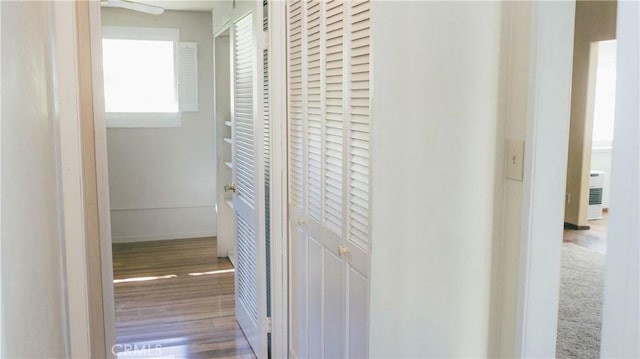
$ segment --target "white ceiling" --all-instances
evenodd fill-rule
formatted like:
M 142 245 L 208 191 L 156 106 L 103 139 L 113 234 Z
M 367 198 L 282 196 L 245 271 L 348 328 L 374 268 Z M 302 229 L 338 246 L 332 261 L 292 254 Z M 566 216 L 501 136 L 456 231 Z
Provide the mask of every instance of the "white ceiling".
M 186 0 L 131 0 L 134 2 L 156 6 L 163 8 L 166 10 L 172 10 L 195 11 L 204 11 L 209 12 L 212 10 L 213 4 L 215 0 L 208 1 Z

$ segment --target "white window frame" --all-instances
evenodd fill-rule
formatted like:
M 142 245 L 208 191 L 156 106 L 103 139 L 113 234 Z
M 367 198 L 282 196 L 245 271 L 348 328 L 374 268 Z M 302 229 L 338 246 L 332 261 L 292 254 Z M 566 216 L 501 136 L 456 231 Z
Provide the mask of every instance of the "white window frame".
M 129 27 L 119 26 L 103 26 L 102 31 L 102 39 L 140 40 L 172 41 L 174 45 L 174 91 L 176 99 L 176 103 L 179 103 L 178 72 L 178 46 L 180 38 L 180 33 L 179 29 L 173 28 Z M 142 112 L 143 113 L 120 112 L 106 112 L 106 124 L 108 128 L 144 128 L 167 127 L 181 127 L 181 114 L 179 109 L 174 113 Z
M 606 152 L 612 150 L 613 142 L 613 131 L 611 137 L 612 138 L 600 139 L 602 138 L 597 139 L 594 137 L 596 132 L 596 122 L 598 119 L 597 114 L 598 102 L 600 99 L 598 95 L 599 86 L 603 86 L 598 82 L 602 79 L 599 76 L 599 72 L 601 64 L 601 50 L 600 45 L 604 42 L 615 42 L 614 46 L 616 49 L 616 62 L 617 60 L 617 42 L 616 38 L 611 40 L 601 40 L 592 42 L 591 50 L 593 54 L 591 55 L 597 57 L 596 64 L 593 75 L 595 76 L 595 87 L 593 90 L 593 98 L 592 96 L 593 106 L 592 108 L 593 116 L 592 152 Z M 611 119 L 612 127 L 614 122 L 615 113 L 612 113 Z M 615 106 L 615 93 L 614 95 L 614 108 Z M 616 86 L 614 83 L 614 93 Z

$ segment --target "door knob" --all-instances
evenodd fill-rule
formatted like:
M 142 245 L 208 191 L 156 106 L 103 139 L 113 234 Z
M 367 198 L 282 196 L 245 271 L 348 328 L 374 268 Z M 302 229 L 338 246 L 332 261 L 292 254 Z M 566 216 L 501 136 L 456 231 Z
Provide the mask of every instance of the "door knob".
M 226 192 L 230 192 L 237 193 L 237 187 L 236 183 L 231 183 L 233 184 L 228 184 L 224 186 L 225 193 Z
M 348 248 L 346 246 L 342 245 L 338 245 L 337 250 L 338 255 L 341 257 L 343 257 L 347 255 L 348 253 Z

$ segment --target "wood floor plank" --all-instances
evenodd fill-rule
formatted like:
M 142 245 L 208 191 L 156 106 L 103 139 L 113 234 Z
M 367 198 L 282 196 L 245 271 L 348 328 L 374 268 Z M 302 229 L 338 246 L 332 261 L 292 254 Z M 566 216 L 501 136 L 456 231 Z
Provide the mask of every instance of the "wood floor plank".
M 563 241 L 565 243 L 573 243 L 584 248 L 601 253 L 606 254 L 607 244 L 608 218 L 608 212 L 604 212 L 603 218 L 596 220 L 590 220 L 588 223 L 591 229 L 587 230 L 576 230 L 566 229 L 564 230 Z
M 187 239 L 114 244 L 113 249 L 117 350 L 122 352 L 125 348 L 139 350 L 130 356 L 140 358 L 151 357 L 190 358 L 256 358 L 235 319 L 233 267 L 227 258 L 217 258 L 215 238 Z

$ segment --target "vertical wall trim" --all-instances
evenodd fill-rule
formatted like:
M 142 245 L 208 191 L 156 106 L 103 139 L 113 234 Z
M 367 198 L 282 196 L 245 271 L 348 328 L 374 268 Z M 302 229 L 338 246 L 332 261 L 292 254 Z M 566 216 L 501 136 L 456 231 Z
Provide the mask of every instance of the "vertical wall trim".
M 89 2 L 75 2 L 77 32 L 78 82 L 80 118 L 83 182 L 85 222 L 86 267 L 87 271 L 89 307 L 89 321 L 87 325 L 91 333 L 90 348 L 92 356 L 103 356 L 111 350 L 106 349 L 105 336 L 103 301 L 103 276 L 99 214 L 98 179 L 96 149 L 96 126 L 94 122 L 95 111 L 94 104 L 95 96 L 94 91 L 100 91 L 101 88 L 94 88 L 94 62 L 92 43 L 91 24 Z
M 510 75 L 512 71 L 513 31 L 514 5 L 510 2 L 504 2 L 502 13 L 502 27 L 500 67 L 501 67 L 499 86 L 498 117 L 496 127 L 496 163 L 494 185 L 494 194 L 495 198 L 494 207 L 493 226 L 494 240 L 492 244 L 491 293 L 491 298 L 488 352 L 488 357 L 500 357 L 502 336 L 502 323 L 504 308 L 503 290 L 504 286 L 505 257 L 504 244 L 506 238 L 505 221 L 505 211 L 507 200 L 507 186 L 505 174 L 505 147 L 508 136 L 507 125 L 511 99 L 512 101 Z
M 59 78 L 57 71 L 59 67 L 57 60 L 57 48 L 58 42 L 56 38 L 57 30 L 56 16 L 58 9 L 55 3 L 48 3 L 49 37 L 50 52 L 49 56 L 51 60 L 49 64 L 49 108 L 53 123 L 55 152 L 56 182 L 57 191 L 56 195 L 57 209 L 57 218 L 59 225 L 59 239 L 60 271 L 62 278 L 62 285 L 66 288 L 68 285 L 68 276 L 65 269 L 67 261 L 66 257 L 65 228 L 64 219 L 65 221 L 64 204 L 61 141 L 61 120 L 58 103 L 60 99 L 58 94 Z M 68 357 L 70 353 L 69 298 L 67 291 L 63 291 L 62 305 L 64 336 L 65 353 Z
M 523 201 L 521 264 L 516 342 L 516 356 L 524 358 L 555 356 L 561 243 L 563 222 L 571 93 L 573 41 L 575 10 L 575 1 L 561 2 L 537 2 L 532 4 L 532 23 L 528 110 Z M 559 174 L 549 177 L 549 172 Z
M 2 311 L 3 306 L 2 303 L 2 287 L 0 284 L 0 357 L 6 357 L 4 346 L 4 329 Z M 0 207 L 0 278 L 2 278 L 2 215 L 1 204 Z M 1 108 L 2 90 L 2 70 L 2 56 L 0 56 L 0 106 Z M 0 112 L 0 160 L 2 157 L 2 138 L 1 134 L 2 130 L 2 125 L 1 110 Z M 2 37 L 2 3 L 0 3 L 0 40 Z M 2 201 L 2 190 L 1 192 L 2 184 L 2 167 L 0 164 L 0 204 Z M 1 46 L 1 40 L 0 43 Z
M 56 86 L 54 96 L 57 108 L 55 115 L 59 120 L 60 161 L 61 173 L 63 222 L 64 264 L 66 291 L 68 331 L 69 344 L 67 353 L 71 357 L 90 357 L 91 353 L 90 302 L 88 277 L 86 242 L 84 181 L 79 93 L 78 41 L 75 5 L 69 2 L 53 5 L 55 33 L 53 41 L 55 47 L 53 65 L 54 76 L 58 79 L 67 81 L 67 86 Z
M 104 102 L 102 64 L 101 7 L 99 2 L 91 0 L 88 4 L 89 26 L 88 30 L 91 52 L 91 73 L 93 100 L 93 117 L 97 191 L 97 200 L 99 239 L 99 254 L 101 266 L 102 296 L 102 311 L 104 317 L 102 323 L 91 323 L 95 325 L 102 325 L 104 340 L 103 344 L 105 352 L 104 356 L 108 358 L 113 357 L 112 347 L 116 344 L 115 331 L 115 314 L 113 276 L 111 225 L 111 214 L 110 205 L 107 151 L 107 135 Z M 99 351 L 95 353 L 102 355 Z
M 616 240 L 607 241 L 607 258 L 605 270 L 604 303 L 602 315 L 601 358 L 640 358 L 640 309 L 639 268 L 640 252 L 639 242 L 640 234 L 640 169 L 640 105 L 638 101 L 640 94 L 640 3 L 633 1 L 618 1 L 617 39 L 617 67 L 614 140 L 612 153 L 611 198 L 608 238 Z
M 268 1 L 268 18 L 269 78 L 270 114 L 272 134 L 271 143 L 272 152 L 270 196 L 271 200 L 271 234 L 272 316 L 273 320 L 272 343 L 272 358 L 283 358 L 288 357 L 289 340 L 288 309 L 288 270 L 289 266 L 288 249 L 288 209 L 287 156 L 288 152 L 287 141 L 287 78 L 286 43 L 287 39 L 286 26 L 286 1 Z

